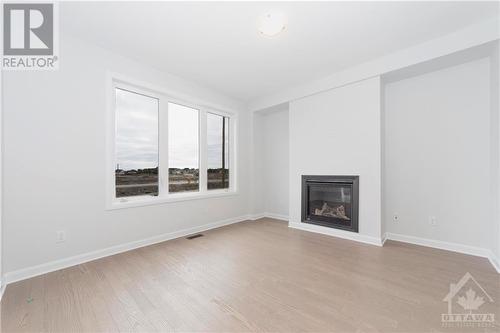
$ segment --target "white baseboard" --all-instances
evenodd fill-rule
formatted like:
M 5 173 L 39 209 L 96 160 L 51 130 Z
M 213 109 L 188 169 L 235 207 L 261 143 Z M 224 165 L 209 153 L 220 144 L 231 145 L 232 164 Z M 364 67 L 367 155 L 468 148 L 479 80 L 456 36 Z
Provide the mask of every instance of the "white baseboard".
M 305 231 L 313 232 L 345 239 L 378 246 L 382 246 L 382 239 L 357 233 L 354 233 L 342 230 L 329 228 L 311 224 L 304 223 L 290 222 L 289 227 Z
M 268 217 L 264 214 L 266 213 L 259 213 L 257 214 L 250 214 L 248 215 L 248 219 L 253 221 L 263 218 Z
M 33 277 L 62 269 L 116 254 L 132 250 L 138 248 L 189 235 L 244 221 L 254 219 L 249 215 L 237 217 L 224 220 L 195 227 L 163 234 L 140 240 L 114 246 L 74 256 L 22 269 L 6 273 L 3 281 L 5 285 Z
M 262 213 L 237 217 L 195 227 L 155 236 L 145 239 L 118 245 L 95 251 L 50 262 L 6 273 L 4 277 L 0 282 L 0 301 L 7 284 L 15 282 L 76 265 L 146 246 L 204 231 L 248 220 L 255 220 L 266 217 L 288 221 L 288 217 L 270 213 Z M 483 257 L 488 258 L 491 263 L 500 274 L 500 259 L 491 251 L 486 249 L 458 244 L 439 241 L 391 233 L 386 233 L 381 239 L 374 237 L 352 233 L 340 230 L 302 223 L 289 223 L 289 227 L 301 230 L 318 233 L 378 246 L 382 246 L 386 239 L 388 239 L 446 250 Z
M 384 238 L 387 239 L 418 245 L 451 251 L 459 253 L 477 256 L 481 257 L 488 258 L 490 262 L 494 267 L 496 271 L 500 273 L 500 262 L 491 250 L 483 248 L 465 245 L 461 244 L 429 239 L 405 235 L 392 233 L 386 233 Z
M 267 212 L 263 214 L 266 216 L 264 217 L 275 219 L 284 221 L 288 221 L 289 219 L 290 218 L 286 215 L 278 214 Z
M 423 238 L 405 235 L 392 233 L 386 233 L 386 238 L 392 240 L 419 245 L 440 249 L 461 253 L 483 257 L 489 257 L 489 250 L 482 248 L 442 241 Z
M 0 303 L 2 299 L 2 298 L 6 288 L 4 281 L 1 278 L 0 281 Z
M 493 267 L 494 267 L 499 274 L 500 274 L 500 258 L 496 256 L 493 252 L 494 251 L 490 251 L 490 256 L 488 258 Z
M 387 240 L 387 233 L 384 233 L 382 236 L 381 242 L 382 246 L 384 245 Z
M 257 220 L 263 218 L 269 218 L 281 220 L 286 221 L 288 221 L 288 216 L 284 215 L 267 212 L 262 213 L 254 214 L 249 215 L 249 219 L 252 220 Z

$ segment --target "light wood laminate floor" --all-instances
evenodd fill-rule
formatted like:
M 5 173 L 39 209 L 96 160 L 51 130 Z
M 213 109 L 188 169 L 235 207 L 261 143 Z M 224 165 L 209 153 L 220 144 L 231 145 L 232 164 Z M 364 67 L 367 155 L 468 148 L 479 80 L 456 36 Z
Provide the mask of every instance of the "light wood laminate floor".
M 249 221 L 205 232 L 203 237 L 191 240 L 182 238 L 138 249 L 54 272 L 9 285 L 1 303 L 1 332 L 155 332 L 159 331 L 200 332 L 239 332 L 250 331 L 295 332 L 412 332 L 435 331 L 447 332 L 468 331 L 498 332 L 500 315 L 500 277 L 486 259 L 396 242 L 388 241 L 383 248 L 288 228 L 285 222 L 268 219 Z M 447 312 L 447 304 L 443 300 L 449 290 L 449 283 L 457 282 L 469 271 L 494 300 L 481 306 L 481 313 L 493 312 L 497 318 L 492 328 L 442 328 L 441 314 Z

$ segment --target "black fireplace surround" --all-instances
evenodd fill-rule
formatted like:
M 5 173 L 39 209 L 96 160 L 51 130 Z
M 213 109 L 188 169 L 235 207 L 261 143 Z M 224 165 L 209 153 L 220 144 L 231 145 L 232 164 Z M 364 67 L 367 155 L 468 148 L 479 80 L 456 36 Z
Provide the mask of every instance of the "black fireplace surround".
M 302 222 L 350 231 L 354 232 L 358 232 L 359 183 L 359 176 L 337 176 L 315 175 L 302 175 Z

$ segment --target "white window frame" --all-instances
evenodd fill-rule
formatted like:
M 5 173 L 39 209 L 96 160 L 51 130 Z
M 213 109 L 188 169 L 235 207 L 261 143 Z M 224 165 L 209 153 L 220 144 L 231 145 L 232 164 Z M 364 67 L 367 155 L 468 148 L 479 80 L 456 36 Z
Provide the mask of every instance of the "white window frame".
M 143 82 L 129 78 L 117 73 L 108 72 L 106 82 L 107 99 L 106 174 L 106 206 L 107 210 L 168 203 L 189 200 L 195 200 L 218 197 L 237 195 L 237 128 L 238 118 L 236 113 L 225 110 L 219 106 L 211 104 Z M 115 179 L 116 155 L 116 128 L 115 91 L 116 87 L 125 90 L 158 99 L 159 103 L 158 118 L 158 162 L 158 196 L 144 195 L 116 198 Z M 199 191 L 195 192 L 187 192 L 169 193 L 168 137 L 168 102 L 190 107 L 198 110 L 199 118 Z M 207 190 L 207 162 L 208 158 L 207 131 L 207 113 L 212 113 L 229 118 L 229 189 Z

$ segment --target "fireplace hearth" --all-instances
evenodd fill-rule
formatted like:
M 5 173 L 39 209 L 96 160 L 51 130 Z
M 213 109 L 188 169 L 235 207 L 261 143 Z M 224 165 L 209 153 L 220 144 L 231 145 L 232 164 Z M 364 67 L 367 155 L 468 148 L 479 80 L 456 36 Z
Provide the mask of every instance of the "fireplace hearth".
M 314 175 L 302 175 L 302 222 L 350 231 L 358 233 L 359 176 L 336 176 Z

